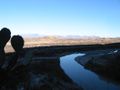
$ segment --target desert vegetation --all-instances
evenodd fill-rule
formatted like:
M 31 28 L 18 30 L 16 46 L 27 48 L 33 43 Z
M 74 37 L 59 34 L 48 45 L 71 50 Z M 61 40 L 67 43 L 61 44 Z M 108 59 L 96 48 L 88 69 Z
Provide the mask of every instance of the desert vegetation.
M 120 38 L 107 38 L 93 37 L 83 37 L 75 38 L 67 37 L 67 38 L 59 36 L 47 36 L 43 37 L 25 37 L 24 39 L 25 43 L 24 48 L 33 47 L 37 47 L 42 46 L 40 47 L 45 46 L 62 46 L 77 45 L 88 45 L 101 44 L 101 45 L 113 43 L 118 43 L 120 42 Z M 10 42 L 8 42 L 5 48 L 6 52 L 11 52 L 15 51 L 11 48 Z
M 24 44 L 24 40 L 22 36 L 18 35 L 15 35 L 11 37 L 11 33 L 9 29 L 7 28 L 3 28 L 0 32 L 0 71 L 0 90 L 22 90 L 20 89 L 29 90 L 50 90 L 54 89 L 56 90 L 67 89 L 82 90 L 82 88 L 73 83 L 71 79 L 66 76 L 63 71 L 60 67 L 60 62 L 59 57 L 61 56 L 60 53 L 58 54 L 55 53 L 51 54 L 48 51 L 48 49 L 44 50 L 44 51 L 37 48 L 35 48 L 23 49 Z M 4 49 L 6 45 L 6 44 L 10 39 L 11 46 L 14 50 L 14 54 L 13 52 L 8 54 L 9 53 L 5 53 Z

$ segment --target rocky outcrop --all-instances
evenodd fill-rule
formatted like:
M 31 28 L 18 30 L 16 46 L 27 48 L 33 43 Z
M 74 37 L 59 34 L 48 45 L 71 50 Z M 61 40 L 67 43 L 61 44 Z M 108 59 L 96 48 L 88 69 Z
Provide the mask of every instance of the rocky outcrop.
M 30 90 L 83 90 L 79 88 L 76 86 L 76 85 L 69 82 L 67 82 L 59 78 L 54 76 L 50 76 L 46 74 L 38 74 L 38 75 L 31 73 L 31 75 L 30 82 L 31 80 L 30 85 Z
M 54 56 L 54 59 L 51 59 L 51 57 L 46 57 L 48 58 L 39 58 L 39 62 L 38 59 L 32 58 L 35 59 L 31 62 L 30 67 L 31 72 L 29 80 L 31 84 L 30 85 L 31 90 L 83 90 L 82 88 L 73 83 L 74 82 L 70 79 L 68 77 L 61 68 L 60 65 L 60 61 L 58 57 L 55 58 Z
M 17 63 L 16 67 L 18 67 L 13 71 L 17 71 L 14 73 L 9 74 L 9 77 L 5 80 L 4 81 L 3 85 L 1 86 L 1 90 L 11 90 L 12 87 L 12 90 L 83 90 L 83 89 L 74 83 L 64 72 L 61 68 L 60 66 L 60 62 L 59 57 L 41 57 L 35 57 L 37 56 L 33 54 L 35 52 L 31 53 L 31 51 L 28 51 L 26 55 L 22 56 L 18 63 Z M 32 53 L 32 57 L 31 56 Z
M 120 82 L 120 51 L 118 50 L 107 50 L 109 51 L 102 53 L 104 52 L 100 53 L 88 54 L 82 57 L 77 57 L 76 60 L 78 62 L 84 66 L 86 68 L 93 71 L 106 78 L 108 78 L 112 80 L 114 80 L 118 82 Z M 84 58 L 84 62 L 83 60 Z

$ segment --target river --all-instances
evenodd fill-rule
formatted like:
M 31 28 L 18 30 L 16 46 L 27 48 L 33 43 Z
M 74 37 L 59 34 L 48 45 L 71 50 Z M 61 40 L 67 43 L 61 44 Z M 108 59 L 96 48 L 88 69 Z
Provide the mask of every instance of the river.
M 108 81 L 101 79 L 98 75 L 93 72 L 86 69 L 81 65 L 76 62 L 75 59 L 77 56 L 82 56 L 86 54 L 78 53 L 74 53 L 76 54 L 65 55 L 67 56 L 60 57 L 60 65 L 62 69 L 63 69 L 65 73 L 69 78 L 73 80 L 73 82 L 80 86 L 81 87 L 85 90 L 120 90 L 120 85 L 117 85 Z

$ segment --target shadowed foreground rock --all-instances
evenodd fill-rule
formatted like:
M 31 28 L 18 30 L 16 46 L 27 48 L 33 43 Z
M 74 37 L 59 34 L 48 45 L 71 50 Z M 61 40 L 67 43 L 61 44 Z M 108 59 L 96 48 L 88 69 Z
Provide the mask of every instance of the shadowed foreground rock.
M 36 58 L 36 55 L 34 53 L 38 51 L 39 50 L 29 50 L 31 51 L 26 51 L 26 55 L 24 55 L 20 58 L 22 59 L 23 58 L 22 64 L 26 65 L 26 67 L 20 68 L 18 68 L 18 72 L 20 70 L 21 73 L 15 74 L 17 73 L 13 74 L 15 78 L 11 79 L 13 80 L 8 83 L 12 83 L 9 85 L 15 85 L 16 90 L 22 90 L 20 89 L 27 90 L 82 90 L 82 88 L 73 83 L 72 80 L 71 80 L 67 77 L 63 71 L 60 66 L 60 62 L 59 57 L 55 56 L 54 57 L 49 56 L 49 55 L 44 58 L 45 57 L 39 56 L 38 57 L 38 53 Z M 16 65 L 19 66 L 19 65 L 20 64 Z M 9 90 L 9 88 L 6 89 Z M 25 69 L 26 68 L 28 69 Z M 16 69 L 15 70 L 16 72 Z M 26 70 L 28 71 L 25 71 Z
M 38 57 L 39 58 L 35 57 L 31 59 L 33 59 L 30 65 L 30 68 L 29 68 L 31 72 L 30 77 L 31 85 L 30 87 L 35 89 L 36 90 L 40 89 L 41 90 L 54 90 L 52 89 L 57 90 L 82 90 L 82 88 L 77 86 L 77 85 L 72 82 L 73 81 L 69 79 L 68 76 L 67 77 L 61 68 L 60 66 L 60 62 L 59 58 L 61 57 L 53 56 L 52 57 L 48 55 L 48 58 L 46 55 L 46 58 L 42 57 Z M 38 56 L 38 54 L 36 55 Z

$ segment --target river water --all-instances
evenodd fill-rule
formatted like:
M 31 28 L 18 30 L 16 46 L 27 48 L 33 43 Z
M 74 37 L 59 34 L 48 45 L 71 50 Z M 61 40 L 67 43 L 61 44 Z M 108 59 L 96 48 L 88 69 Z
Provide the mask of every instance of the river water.
M 80 54 L 76 53 L 78 54 L 73 54 L 64 56 L 60 58 L 60 65 L 61 67 L 69 78 L 71 78 L 73 81 L 74 82 L 84 89 L 85 90 L 120 90 L 120 85 L 117 85 L 115 84 L 102 79 L 96 74 L 95 73 L 90 71 L 86 69 L 81 65 L 75 61 L 75 58 L 78 56 L 82 56 L 86 54 L 78 53 Z

